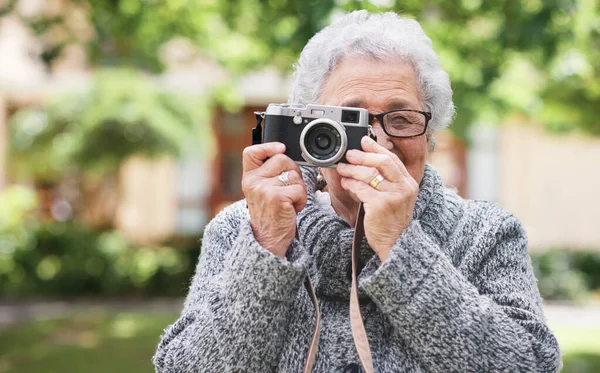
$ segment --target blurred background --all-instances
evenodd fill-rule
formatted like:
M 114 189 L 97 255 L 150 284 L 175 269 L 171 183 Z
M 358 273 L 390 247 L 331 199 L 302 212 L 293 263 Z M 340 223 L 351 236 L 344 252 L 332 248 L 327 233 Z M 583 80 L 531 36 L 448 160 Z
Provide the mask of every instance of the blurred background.
M 176 320 L 198 257 L 203 227 L 222 207 L 241 198 L 241 150 L 249 144 L 254 111 L 287 100 L 292 65 L 309 37 L 349 9 L 393 10 L 420 21 L 451 78 L 458 115 L 450 130 L 441 134 L 431 160 L 448 184 L 466 198 L 494 200 L 520 217 L 528 233 L 531 253 L 550 325 L 564 350 L 565 372 L 600 372 L 600 63 L 600 6 L 596 0 L 407 0 L 336 1 L 249 0 L 0 0 L 0 373 L 65 372 L 152 372 L 151 358 L 163 328 Z

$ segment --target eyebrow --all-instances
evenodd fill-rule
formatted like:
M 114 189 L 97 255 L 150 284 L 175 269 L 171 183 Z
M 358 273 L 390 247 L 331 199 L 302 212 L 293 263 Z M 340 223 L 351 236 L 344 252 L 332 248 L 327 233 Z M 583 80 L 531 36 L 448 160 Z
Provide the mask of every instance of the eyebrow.
M 364 107 L 364 101 L 360 99 L 351 99 L 348 101 L 342 101 L 340 104 L 340 106 L 351 107 L 355 107 L 359 108 L 360 107 Z
M 386 103 L 386 109 L 388 110 L 403 109 L 416 109 L 416 107 L 405 100 L 393 100 L 391 101 Z
M 417 109 L 411 105 L 408 101 L 400 99 L 395 99 L 391 101 L 385 103 L 386 110 L 406 109 L 410 108 Z M 340 106 L 351 107 L 365 107 L 365 101 L 359 98 L 351 99 L 345 103 L 343 100 Z

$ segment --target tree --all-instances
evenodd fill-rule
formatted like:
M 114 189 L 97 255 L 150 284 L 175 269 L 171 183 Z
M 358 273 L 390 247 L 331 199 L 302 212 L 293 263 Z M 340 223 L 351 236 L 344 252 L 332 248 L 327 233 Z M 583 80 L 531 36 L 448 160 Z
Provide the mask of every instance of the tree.
M 0 16 L 11 12 L 18 15 L 43 41 L 41 58 L 49 66 L 58 58 L 66 46 L 73 44 L 85 45 L 91 64 L 97 66 L 127 66 L 159 74 L 164 67 L 159 55 L 159 50 L 164 43 L 176 37 L 188 38 L 232 71 L 242 73 L 270 62 L 282 68 L 288 68 L 309 37 L 325 25 L 334 6 L 334 0 L 308 2 L 281 0 L 264 1 L 252 0 L 213 1 L 179 0 L 158 1 L 154 0 L 112 0 L 104 1 L 64 0 L 58 8 L 49 2 L 32 14 L 20 12 L 18 6 L 19 0 L 12 0 L 0 9 Z
M 272 62 L 287 72 L 309 38 L 340 12 L 361 9 L 373 11 L 393 11 L 418 20 L 432 40 L 443 66 L 450 73 L 458 115 L 450 130 L 466 141 L 470 125 L 483 122 L 501 123 L 504 117 L 515 114 L 522 115 L 541 123 L 551 130 L 579 130 L 592 135 L 600 135 L 600 104 L 600 65 L 594 62 L 600 58 L 600 5 L 595 0 L 469 0 L 450 2 L 441 0 L 409 1 L 378 0 L 312 1 L 306 2 L 285 0 L 269 1 L 234 0 L 222 3 L 221 17 L 226 21 L 229 29 L 254 42 L 257 49 L 264 52 L 242 60 L 237 65 L 247 69 Z M 224 64 L 228 62 L 228 54 L 217 55 Z
M 439 0 L 417 1 L 388 1 L 386 7 L 378 7 L 373 4 L 387 1 L 345 1 L 344 10 L 363 8 L 371 10 L 392 10 L 419 20 L 440 56 L 443 67 L 449 72 L 454 90 L 454 100 L 457 107 L 457 117 L 451 129 L 462 138 L 466 138 L 469 126 L 482 122 L 500 123 L 506 115 L 519 114 L 540 122 L 550 129 L 559 130 L 579 129 L 593 135 L 600 135 L 600 105 L 596 105 L 600 98 L 600 65 L 594 63 L 600 56 L 600 7 L 595 0 L 468 0 L 453 2 Z
M 59 28 L 66 30 L 62 35 L 71 35 L 52 42 L 48 37 L 42 56 L 49 64 L 68 43 L 76 42 L 85 44 L 93 64 L 131 66 L 159 73 L 163 67 L 157 55 L 161 44 L 177 35 L 188 38 L 231 71 L 239 74 L 267 65 L 274 65 L 287 72 L 309 38 L 339 12 L 365 8 L 373 11 L 392 10 L 419 20 L 432 40 L 453 83 L 458 114 L 452 130 L 464 139 L 471 124 L 481 122 L 501 122 L 505 115 L 517 113 L 532 118 L 555 130 L 580 129 L 591 134 L 600 135 L 599 107 L 596 103 L 600 97 L 599 66 L 596 62 L 600 56 L 600 8 L 595 0 L 467 0 L 451 2 L 441 0 L 407 1 L 379 0 L 341 0 L 336 1 L 260 0 L 201 1 L 183 0 L 156 1 L 121 0 L 99 1 L 70 0 L 69 12 L 23 17 L 40 36 Z M 74 14 L 83 14 L 91 32 L 78 32 L 72 20 Z
M 45 107 L 22 110 L 13 117 L 11 123 L 12 134 L 10 156 L 11 171 L 15 177 L 32 179 L 40 186 L 52 186 L 70 176 L 75 178 L 80 194 L 72 197 L 70 202 L 81 215 L 88 215 L 88 222 L 95 227 L 112 227 L 116 206 L 120 166 L 130 155 L 139 154 L 151 157 L 165 155 L 178 156 L 190 146 L 198 147 L 205 143 L 199 129 L 207 120 L 207 109 L 192 97 L 165 92 L 146 76 L 137 72 L 126 70 L 110 70 L 97 73 L 94 83 L 87 91 L 69 93 L 58 98 Z M 101 190 L 112 198 L 100 199 L 96 198 Z

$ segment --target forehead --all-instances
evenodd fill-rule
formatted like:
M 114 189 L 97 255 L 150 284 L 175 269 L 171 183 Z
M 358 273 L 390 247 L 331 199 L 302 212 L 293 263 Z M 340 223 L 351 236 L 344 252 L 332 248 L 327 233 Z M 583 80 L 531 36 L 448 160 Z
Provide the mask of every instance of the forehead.
M 367 58 L 359 58 L 357 59 L 347 59 L 340 61 L 330 74 L 325 83 L 321 98 L 322 104 L 362 107 L 372 110 L 389 110 L 399 108 L 420 108 L 420 92 L 416 73 L 412 64 L 408 62 L 395 60 L 378 61 Z

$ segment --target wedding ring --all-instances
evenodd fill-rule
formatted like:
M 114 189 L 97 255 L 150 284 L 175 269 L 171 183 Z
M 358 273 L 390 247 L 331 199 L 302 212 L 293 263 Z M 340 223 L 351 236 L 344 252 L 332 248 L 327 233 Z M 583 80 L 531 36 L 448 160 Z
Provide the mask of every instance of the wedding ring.
M 374 188 L 377 189 L 377 187 L 380 183 L 380 182 L 384 180 L 384 177 L 380 174 L 379 174 L 373 178 L 370 182 L 369 185 Z
M 287 171 L 283 171 L 277 178 L 284 186 L 288 186 L 290 185 L 290 181 L 288 177 L 289 172 Z

